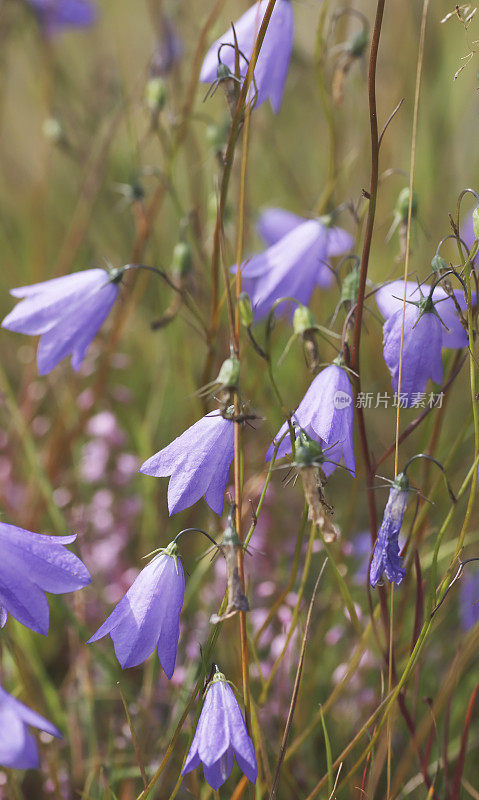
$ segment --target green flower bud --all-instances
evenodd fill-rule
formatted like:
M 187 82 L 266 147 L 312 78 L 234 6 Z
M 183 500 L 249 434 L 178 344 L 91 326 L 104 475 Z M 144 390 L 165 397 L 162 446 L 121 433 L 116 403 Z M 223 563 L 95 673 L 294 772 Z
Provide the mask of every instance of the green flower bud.
M 191 249 L 188 243 L 179 241 L 174 247 L 172 259 L 172 272 L 175 279 L 183 279 L 193 270 L 193 258 Z
M 160 77 L 153 77 L 148 80 L 145 91 L 145 102 L 147 107 L 152 111 L 161 111 L 165 106 L 167 99 L 167 89 L 164 80 Z
M 408 218 L 409 202 L 409 188 L 405 187 L 399 194 L 395 210 L 401 221 L 406 222 Z M 418 207 L 418 200 L 417 195 L 413 190 L 412 205 L 412 219 L 416 218 Z
M 479 239 L 479 206 L 477 206 L 474 210 L 472 216 L 472 217 L 474 236 L 476 240 Z
M 324 461 L 324 454 L 320 444 L 314 441 L 302 428 L 296 438 L 295 445 L 295 450 L 294 465 L 300 467 L 307 467 L 320 464 Z
M 252 309 L 251 302 L 249 295 L 245 292 L 241 292 L 238 299 L 238 309 L 241 323 L 244 327 L 248 327 L 252 325 L 254 317 Z
M 43 122 L 42 127 L 42 131 L 44 138 L 56 144 L 57 144 L 63 141 L 65 137 L 62 125 L 59 119 L 54 117 L 48 117 Z
M 223 362 L 215 382 L 223 388 L 235 389 L 238 386 L 240 374 L 240 364 L 239 360 L 233 357 L 230 357 Z
M 312 313 L 308 307 L 304 305 L 298 305 L 295 310 L 293 316 L 293 330 L 296 335 L 303 335 L 306 331 L 310 330 L 316 326 L 316 322 Z
M 431 259 L 431 267 L 434 272 L 439 272 L 443 270 L 447 270 L 447 264 L 444 258 L 437 254 Z
M 206 137 L 208 145 L 216 152 L 221 152 L 225 146 L 226 142 L 224 127 L 220 125 L 211 124 L 207 127 L 206 132 Z
M 233 74 L 227 65 L 223 63 L 219 63 L 217 69 L 217 80 L 220 81 L 230 78 L 234 75 Z
M 365 28 L 359 32 L 352 37 L 347 44 L 347 49 L 350 54 L 355 58 L 360 58 L 363 54 L 368 44 L 368 32 Z
M 346 275 L 342 283 L 341 290 L 341 302 L 345 302 L 348 301 L 352 303 L 356 302 L 358 296 L 360 276 L 358 269 L 354 269 Z

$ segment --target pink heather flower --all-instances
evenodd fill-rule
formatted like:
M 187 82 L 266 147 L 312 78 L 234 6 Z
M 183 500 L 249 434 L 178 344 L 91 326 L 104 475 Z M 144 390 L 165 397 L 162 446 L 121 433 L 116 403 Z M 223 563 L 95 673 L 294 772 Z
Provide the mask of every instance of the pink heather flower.
M 203 706 L 194 737 L 181 774 L 186 774 L 194 769 L 202 762 L 205 779 L 215 791 L 226 781 L 231 772 L 235 758 L 240 769 L 251 782 L 255 783 L 257 776 L 257 766 L 253 743 L 247 731 L 243 716 L 235 696 L 223 673 L 217 670 L 207 690 Z
M 254 72 L 257 92 L 256 107 L 270 99 L 273 110 L 277 113 L 280 107 L 291 55 L 294 30 L 294 17 L 290 0 L 277 0 L 263 41 Z M 239 49 L 246 58 L 240 57 L 240 72 L 243 79 L 246 75 L 248 64 L 244 59 L 250 59 L 259 29 L 268 5 L 268 0 L 261 0 L 246 11 L 234 24 Z M 234 73 L 235 65 L 234 36 L 231 26 L 210 48 L 203 62 L 199 81 L 212 84 L 216 79 L 219 59 Z M 250 100 L 254 95 L 254 85 L 250 91 Z M 221 51 L 218 57 L 218 51 L 223 44 Z
M 88 348 L 113 306 L 118 294 L 118 283 L 121 278 L 121 270 L 90 269 L 29 286 L 12 289 L 10 293 L 21 300 L 2 322 L 2 327 L 13 331 L 31 335 L 41 335 L 36 358 L 40 375 L 48 374 L 62 360 L 70 354 L 73 370 L 78 371 L 85 357 Z
M 230 466 L 234 456 L 234 422 L 223 418 L 218 411 L 212 411 L 193 425 L 161 451 L 148 459 L 140 468 L 141 473 L 157 477 L 171 476 L 168 488 L 168 506 L 170 515 L 183 510 L 194 504 L 204 495 L 209 507 L 220 516 L 223 510 L 225 486 L 228 480 Z

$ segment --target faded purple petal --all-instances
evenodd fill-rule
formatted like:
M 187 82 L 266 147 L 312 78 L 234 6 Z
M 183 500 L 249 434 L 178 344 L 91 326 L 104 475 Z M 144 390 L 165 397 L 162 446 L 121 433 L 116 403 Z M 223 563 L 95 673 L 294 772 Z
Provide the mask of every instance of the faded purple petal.
M 274 112 L 279 110 L 290 61 L 294 29 L 294 17 L 290 0 L 277 0 L 264 38 L 255 68 L 255 77 L 257 93 L 256 106 L 260 105 L 270 98 Z M 244 55 L 246 59 L 250 59 L 258 31 L 269 1 L 261 0 L 245 12 L 234 24 L 239 49 Z M 218 51 L 222 44 L 229 44 L 221 49 L 221 59 L 234 73 L 235 63 L 235 56 L 234 43 L 233 31 L 230 27 L 210 48 L 204 60 L 199 81 L 212 83 L 217 79 Z M 246 76 L 247 64 L 244 58 L 240 56 L 240 70 L 242 79 Z M 252 85 L 248 98 L 253 99 L 254 89 Z
M 461 623 L 464 630 L 468 630 L 474 626 L 479 620 L 479 572 L 476 572 L 462 579 L 460 590 L 460 607 Z M 475 565 L 467 565 L 473 569 Z
M 93 643 L 109 633 L 113 641 L 116 654 L 122 668 L 136 666 L 144 661 L 157 647 L 160 662 L 167 677 L 171 678 L 174 670 L 179 632 L 179 619 L 183 603 L 185 583 L 181 561 L 163 552 L 151 561 L 139 574 L 130 588 L 103 624 L 87 642 Z
M 141 473 L 157 477 L 164 477 L 171 475 L 168 491 L 168 503 L 170 516 L 194 504 L 204 495 L 209 505 L 215 513 L 222 514 L 224 489 L 228 479 L 229 469 L 234 456 L 234 422 L 223 418 L 216 410 L 208 414 L 192 426 L 160 452 L 149 458 L 140 468 Z
M 406 573 L 399 554 L 398 538 L 407 504 L 408 491 L 392 485 L 382 521 L 375 545 L 370 571 L 370 582 L 373 587 L 379 582 L 384 572 L 389 581 L 397 584 L 401 583 Z

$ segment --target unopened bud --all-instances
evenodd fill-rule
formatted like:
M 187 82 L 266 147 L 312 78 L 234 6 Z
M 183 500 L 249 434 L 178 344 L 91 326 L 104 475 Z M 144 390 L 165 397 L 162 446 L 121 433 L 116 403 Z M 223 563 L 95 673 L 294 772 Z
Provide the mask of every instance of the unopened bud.
M 206 130 L 206 138 L 209 145 L 216 153 L 220 153 L 225 147 L 227 139 L 227 133 L 223 125 L 210 124 Z
M 193 270 L 193 258 L 190 246 L 187 242 L 178 242 L 174 247 L 172 259 L 172 272 L 175 279 L 183 279 Z
M 475 240 L 479 240 L 479 206 L 477 206 L 474 210 L 472 215 L 472 219 L 473 229 Z
M 352 37 L 347 44 L 347 49 L 351 56 L 355 58 L 359 58 L 363 55 L 368 43 L 368 33 L 365 28 L 359 32 Z
M 295 440 L 295 449 L 294 464 L 298 467 L 307 467 L 319 464 L 324 461 L 324 455 L 320 444 L 314 440 L 301 428 Z
M 397 201 L 395 210 L 401 221 L 406 222 L 408 218 L 409 208 L 409 201 L 410 197 L 409 188 L 405 187 L 400 191 Z M 417 195 L 413 190 L 412 199 L 412 204 L 411 215 L 413 219 L 417 216 L 418 206 L 418 200 Z
M 305 332 L 315 328 L 316 324 L 315 318 L 309 308 L 304 305 L 298 305 L 295 310 L 293 316 L 293 329 L 295 334 L 302 336 Z
M 65 140 L 65 136 L 64 131 L 61 123 L 59 119 L 54 117 L 48 117 L 43 121 L 42 128 L 43 137 L 55 144 L 58 144 Z
M 342 283 L 341 290 L 341 301 L 355 303 L 358 297 L 360 276 L 358 269 L 354 269 L 346 275 Z
M 437 254 L 431 259 L 431 267 L 434 272 L 440 272 L 447 269 L 447 264 L 444 258 Z
M 161 77 L 152 77 L 147 81 L 145 92 L 145 102 L 147 107 L 152 111 L 161 111 L 165 106 L 167 99 L 167 90 L 165 82 Z
M 223 388 L 234 389 L 238 386 L 240 374 L 240 361 L 234 357 L 230 357 L 223 362 L 215 382 Z
M 217 80 L 222 81 L 233 77 L 233 74 L 227 65 L 221 62 L 217 66 Z
M 241 323 L 244 327 L 248 327 L 252 325 L 254 317 L 252 309 L 251 302 L 249 295 L 245 292 L 241 292 L 238 299 L 238 309 Z

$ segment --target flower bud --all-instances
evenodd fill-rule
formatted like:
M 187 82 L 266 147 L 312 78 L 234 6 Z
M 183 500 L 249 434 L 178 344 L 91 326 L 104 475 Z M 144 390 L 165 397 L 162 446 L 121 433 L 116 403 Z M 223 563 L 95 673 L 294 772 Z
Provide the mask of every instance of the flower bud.
M 193 258 L 190 246 L 187 242 L 181 241 L 174 246 L 172 261 L 172 271 L 174 279 L 183 279 L 189 275 L 193 268 Z
M 440 272 L 443 270 L 447 270 L 447 264 L 444 258 L 437 254 L 431 259 L 431 267 L 434 272 Z
M 167 90 L 165 82 L 160 76 L 156 77 L 153 77 L 148 80 L 145 91 L 145 102 L 147 107 L 153 112 L 161 111 L 165 106 L 167 99 Z
M 395 211 L 401 221 L 406 222 L 408 218 L 409 204 L 409 188 L 405 187 L 400 191 L 397 201 Z M 417 218 L 418 202 L 417 195 L 413 190 L 412 201 L 412 218 Z
M 244 327 L 248 327 L 252 325 L 254 317 L 252 309 L 250 297 L 247 293 L 243 291 L 239 296 L 238 301 L 238 309 L 241 323 Z
M 302 336 L 305 332 L 315 328 L 316 324 L 315 318 L 309 308 L 304 305 L 298 305 L 295 310 L 293 316 L 293 329 L 295 334 Z
M 479 240 L 479 206 L 477 206 L 474 210 L 472 216 L 473 229 L 475 240 Z
M 233 77 L 233 74 L 228 66 L 220 61 L 217 68 L 217 80 L 220 81 L 226 80 Z
M 215 382 L 223 388 L 234 389 L 238 386 L 240 374 L 240 361 L 234 357 L 230 357 L 223 362 Z
M 206 138 L 209 146 L 217 153 L 221 153 L 226 146 L 228 129 L 224 125 L 210 124 L 206 130 Z
M 348 302 L 355 303 L 358 296 L 360 275 L 358 269 L 354 269 L 349 273 L 347 274 L 343 280 L 341 287 L 341 302 Z
M 357 33 L 351 38 L 347 44 L 347 49 L 350 54 L 354 58 L 359 58 L 363 55 L 366 48 L 368 44 L 368 31 L 364 28 Z
M 295 442 L 295 447 L 294 464 L 298 467 L 308 467 L 320 463 L 324 460 L 324 455 L 320 444 L 311 438 L 304 429 L 300 429 Z
M 58 118 L 54 117 L 48 117 L 43 121 L 42 128 L 43 137 L 54 144 L 59 144 L 65 140 L 65 135 L 62 124 Z

